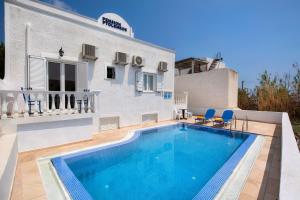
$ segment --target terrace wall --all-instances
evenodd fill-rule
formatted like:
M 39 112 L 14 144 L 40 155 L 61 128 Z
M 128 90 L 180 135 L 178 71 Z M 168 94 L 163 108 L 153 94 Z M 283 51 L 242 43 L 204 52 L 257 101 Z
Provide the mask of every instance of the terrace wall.
M 282 118 L 282 129 L 281 162 L 281 167 L 280 186 L 279 199 L 283 200 L 284 199 L 294 200 L 299 199 L 300 185 L 300 156 L 299 152 L 289 117 L 287 113 L 283 113 Z
M 217 69 L 205 72 L 198 73 L 192 74 L 188 74 L 175 77 L 175 93 L 188 92 L 189 97 L 188 100 L 188 108 L 193 112 L 199 112 L 203 108 L 208 108 L 210 107 L 222 109 L 225 108 L 237 108 L 238 86 L 238 74 L 234 70 L 226 68 L 221 69 Z

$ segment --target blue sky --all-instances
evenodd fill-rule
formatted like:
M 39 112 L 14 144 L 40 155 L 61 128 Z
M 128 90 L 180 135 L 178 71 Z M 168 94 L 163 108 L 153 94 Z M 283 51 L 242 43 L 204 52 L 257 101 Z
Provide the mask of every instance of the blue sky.
M 228 66 L 238 71 L 241 80 L 245 80 L 245 85 L 252 88 L 257 82 L 258 75 L 266 69 L 273 74 L 281 74 L 284 72 L 293 72 L 291 65 L 296 61 L 300 62 L 300 0 L 294 0 L 209 0 L 138 0 L 56 0 L 43 0 L 61 7 L 72 10 L 86 16 L 96 18 L 105 12 L 114 12 L 122 16 L 133 28 L 135 33 L 135 37 L 159 45 L 176 50 L 176 60 L 188 57 L 212 57 L 219 51 L 221 52 L 225 62 Z M 3 20 L 0 25 L 1 30 L 0 39 L 3 40 Z M 3 3 L 1 3 L 1 14 L 3 19 Z

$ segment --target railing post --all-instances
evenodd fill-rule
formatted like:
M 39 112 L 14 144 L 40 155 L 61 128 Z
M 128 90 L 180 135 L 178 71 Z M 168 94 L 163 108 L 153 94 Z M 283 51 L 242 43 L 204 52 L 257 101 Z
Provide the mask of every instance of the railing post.
M 38 94 L 33 94 L 34 98 L 34 114 L 32 115 L 37 116 L 38 116 L 39 109 L 38 100 Z
M 1 107 L 2 107 L 1 119 L 7 119 L 7 107 L 6 98 L 7 94 L 5 92 L 1 95 L 2 99 L 2 103 L 1 101 L 2 105 Z
M 43 93 L 38 93 L 37 96 L 37 102 L 39 102 L 38 108 L 39 108 L 38 112 L 40 113 L 38 114 L 44 115 L 45 111 L 46 111 L 45 108 L 44 104 L 45 104 L 44 100 L 44 96 Z
M 87 113 L 91 113 L 91 97 L 92 97 L 90 93 L 87 93 L 87 103 L 88 101 L 87 105 L 88 109 L 87 108 Z
M 47 93 L 46 92 L 42 95 L 43 97 L 43 115 L 47 115 L 49 113 L 49 109 L 47 97 L 48 97 Z
M 96 101 L 95 103 L 96 96 L 95 93 L 92 93 L 91 95 L 92 99 L 91 97 L 92 102 L 91 103 L 92 111 L 94 114 L 96 110 L 94 109 L 96 108 L 95 105 Z
M 71 99 L 71 94 L 66 94 L 67 98 L 67 112 L 65 113 L 71 113 L 72 112 L 71 109 L 71 101 L 70 103 Z
M 51 112 L 54 113 L 55 113 L 56 108 L 55 105 L 55 93 L 51 93 L 51 97 L 52 101 L 51 106 Z
M 18 95 L 17 91 L 16 93 L 11 94 L 13 95 L 13 104 L 12 113 L 12 117 L 15 118 L 19 117 L 19 112 L 17 99 Z
M 78 109 L 77 96 L 78 98 L 77 94 L 74 94 L 74 109 L 73 113 L 76 114 L 78 113 Z
M 64 111 L 63 98 L 61 98 L 65 95 L 61 94 L 58 94 L 59 96 L 60 101 L 59 104 L 59 111 L 60 113 L 58 114 L 63 113 L 64 113 Z
M 84 93 L 82 94 L 81 103 L 81 113 L 85 113 L 84 100 Z
M 25 98 L 24 102 L 25 100 L 25 108 L 24 117 L 29 117 L 29 107 L 28 102 L 29 104 L 28 98 L 29 94 L 26 92 L 27 93 L 23 93 Z

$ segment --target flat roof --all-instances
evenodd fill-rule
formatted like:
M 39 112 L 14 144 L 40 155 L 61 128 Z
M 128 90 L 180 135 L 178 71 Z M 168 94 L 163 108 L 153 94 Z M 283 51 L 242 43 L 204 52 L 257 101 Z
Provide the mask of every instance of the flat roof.
M 191 66 L 192 61 L 195 61 L 198 65 L 198 63 L 203 64 L 207 64 L 209 63 L 206 59 L 200 58 L 190 57 L 188 58 L 176 61 L 175 64 L 175 68 L 179 68 L 183 69 L 186 68 L 190 68 Z

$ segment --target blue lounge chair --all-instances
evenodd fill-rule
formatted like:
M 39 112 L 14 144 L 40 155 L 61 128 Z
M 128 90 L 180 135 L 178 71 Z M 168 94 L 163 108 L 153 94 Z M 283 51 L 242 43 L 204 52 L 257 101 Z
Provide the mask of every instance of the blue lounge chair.
M 215 123 L 225 125 L 223 126 L 227 125 L 226 126 L 229 124 L 232 125 L 233 116 L 234 112 L 231 110 L 225 110 L 223 113 L 221 118 L 217 117 L 219 118 L 214 118 L 213 122 L 213 126 Z
M 209 120 L 212 120 L 214 116 L 216 111 L 214 110 L 216 109 L 208 109 L 203 117 L 203 115 L 200 115 L 195 118 L 195 123 L 198 121 L 203 120 L 203 124 L 204 123 Z

